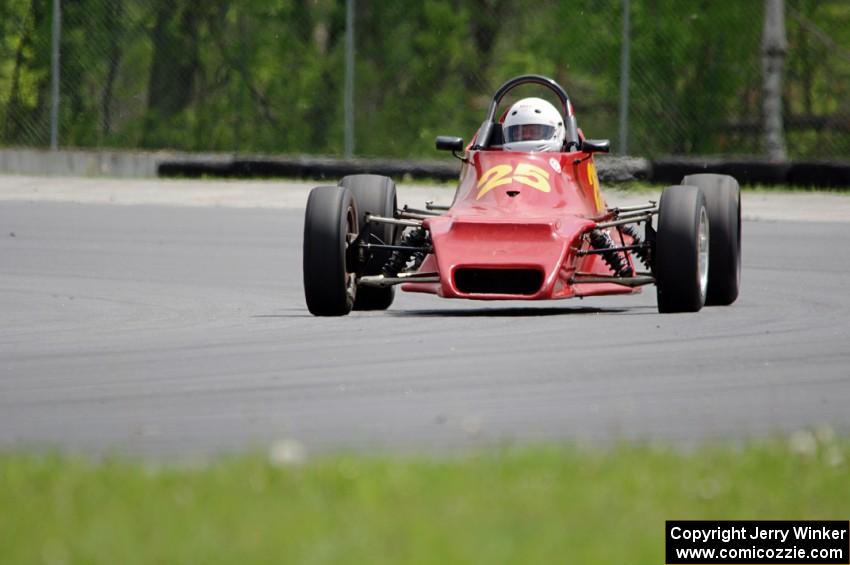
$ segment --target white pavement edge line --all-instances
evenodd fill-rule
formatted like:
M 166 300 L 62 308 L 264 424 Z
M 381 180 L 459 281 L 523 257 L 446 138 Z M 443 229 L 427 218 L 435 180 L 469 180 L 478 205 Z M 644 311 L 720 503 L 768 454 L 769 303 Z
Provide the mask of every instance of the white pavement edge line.
M 309 191 L 318 182 L 286 181 L 135 179 L 70 178 L 0 175 L 0 201 L 35 202 L 57 202 L 87 204 L 136 205 L 289 209 L 300 209 L 304 207 Z M 774 193 L 745 191 L 743 197 L 743 212 L 746 219 L 773 221 L 809 221 L 850 222 L 850 195 L 818 192 L 782 192 Z M 450 203 L 454 193 L 452 186 L 405 185 L 399 185 L 399 203 L 421 208 L 428 199 L 443 204 Z M 626 192 L 604 188 L 609 204 L 623 206 L 646 202 L 659 196 L 657 191 Z
M 322 182 L 279 181 L 135 179 L 69 178 L 18 176 L 0 176 L 0 201 L 35 202 L 56 202 L 86 204 L 133 205 L 154 205 L 200 207 L 264 208 L 276 209 L 303 209 L 310 190 Z M 428 186 L 404 185 L 399 188 L 400 201 L 413 206 L 423 206 L 425 201 L 430 200 L 444 204 L 450 203 L 454 193 L 453 188 L 446 186 Z

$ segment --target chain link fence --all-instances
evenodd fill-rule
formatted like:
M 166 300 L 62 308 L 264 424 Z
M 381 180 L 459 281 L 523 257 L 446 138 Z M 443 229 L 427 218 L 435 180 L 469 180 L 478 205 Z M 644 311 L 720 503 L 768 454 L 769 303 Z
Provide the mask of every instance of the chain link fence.
M 506 0 L 354 0 L 354 154 L 372 156 L 433 156 L 433 138 L 439 134 L 471 135 L 483 119 L 491 92 L 506 79 L 523 72 L 550 75 L 564 85 L 572 98 L 581 128 L 590 137 L 611 138 L 615 147 L 636 154 L 763 154 L 762 69 L 763 2 L 752 0 L 629 0 L 629 29 L 623 28 L 624 0 L 510 2 Z M 244 0 L 240 2 L 176 0 L 61 0 L 59 143 L 61 147 L 150 149 L 338 155 L 344 150 L 345 110 L 346 0 Z M 845 0 L 785 0 L 787 47 L 782 91 L 785 136 L 789 157 L 850 158 L 850 3 Z M 0 146 L 49 147 L 51 126 L 51 0 L 0 0 Z M 628 53 L 628 112 L 621 112 L 623 55 Z

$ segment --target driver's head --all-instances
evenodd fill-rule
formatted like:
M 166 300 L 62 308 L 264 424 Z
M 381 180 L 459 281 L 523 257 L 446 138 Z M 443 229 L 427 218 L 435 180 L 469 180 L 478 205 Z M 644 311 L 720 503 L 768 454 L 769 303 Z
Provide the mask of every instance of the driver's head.
M 523 99 L 515 103 L 508 111 L 503 123 L 504 149 L 511 151 L 537 152 L 546 151 L 561 151 L 563 147 L 565 138 L 565 130 L 562 116 L 554 106 L 545 100 L 531 97 Z

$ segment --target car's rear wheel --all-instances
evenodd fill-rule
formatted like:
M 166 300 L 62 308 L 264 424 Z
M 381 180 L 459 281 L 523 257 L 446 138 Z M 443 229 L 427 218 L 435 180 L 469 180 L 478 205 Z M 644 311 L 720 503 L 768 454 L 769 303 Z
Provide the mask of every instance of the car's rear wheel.
M 366 214 L 388 217 L 394 217 L 397 207 L 396 187 L 394 181 L 388 177 L 368 174 L 348 175 L 339 182 L 340 186 L 348 188 L 353 194 L 358 206 L 359 231 L 364 234 L 368 228 L 369 238 L 368 243 L 382 243 L 391 245 L 395 243 L 397 231 L 395 225 L 374 223 L 367 225 Z M 364 286 L 359 288 L 354 305 L 354 310 L 386 310 L 394 301 L 394 287 L 381 288 Z M 392 253 L 387 250 L 373 250 L 366 254 L 361 275 L 378 275 Z
M 658 310 L 662 313 L 689 312 L 699 311 L 705 302 L 708 287 L 710 232 L 709 218 L 705 198 L 700 189 L 694 186 L 672 186 L 664 189 L 659 206 L 655 256 L 655 272 L 657 291 Z
M 737 180 L 728 175 L 708 174 L 696 174 L 683 177 L 682 184 L 699 187 L 705 196 L 710 224 L 711 239 L 710 248 L 710 264 L 706 305 L 730 305 L 738 298 L 741 273 L 741 204 L 740 189 Z
M 310 312 L 317 316 L 340 316 L 348 314 L 354 305 L 357 293 L 355 254 L 348 251 L 357 239 L 359 232 L 358 216 L 356 202 L 350 190 L 337 186 L 315 187 L 309 194 L 305 216 L 303 250 L 303 277 L 306 302 Z

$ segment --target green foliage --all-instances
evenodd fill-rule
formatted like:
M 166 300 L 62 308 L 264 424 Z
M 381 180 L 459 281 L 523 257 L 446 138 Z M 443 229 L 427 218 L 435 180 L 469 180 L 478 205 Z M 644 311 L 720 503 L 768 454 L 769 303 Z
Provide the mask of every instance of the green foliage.
M 552 447 L 509 451 L 489 451 L 470 456 L 439 459 L 392 457 L 326 457 L 301 465 L 279 467 L 259 456 L 234 457 L 191 468 L 108 460 L 98 463 L 52 456 L 1 456 L 0 470 L 0 563 L 246 563 L 585 563 L 663 564 L 664 520 L 673 519 L 834 519 L 846 516 L 850 503 L 847 443 L 826 433 L 803 434 L 789 442 L 722 448 L 705 447 L 684 453 L 659 448 L 622 446 L 603 451 Z
M 809 127 L 791 130 L 788 135 L 788 144 L 793 150 L 802 154 L 816 155 L 831 147 L 843 147 L 845 158 L 850 152 L 850 71 L 850 3 L 825 0 L 803 0 L 794 3 L 798 17 L 790 19 L 788 32 L 789 50 L 795 55 L 790 57 L 787 71 L 788 81 L 786 87 L 786 113 L 809 118 Z
M 186 0 L 67 0 L 63 4 L 60 143 L 64 146 L 136 148 L 285 153 L 338 154 L 342 151 L 345 0 L 261 0 L 190 2 Z M 356 152 L 364 155 L 433 156 L 433 137 L 440 134 L 472 135 L 483 118 L 493 88 L 513 75 L 531 72 L 550 75 L 568 88 L 581 126 L 588 136 L 617 138 L 623 0 L 511 2 L 507 0 L 426 0 L 422 2 L 358 0 L 356 18 Z M 630 150 L 635 154 L 690 153 L 760 153 L 761 95 L 760 45 L 763 3 L 734 0 L 631 0 Z M 850 156 L 850 5 L 842 0 L 787 0 L 789 48 L 786 69 L 786 119 L 789 150 L 793 156 Z M 51 4 L 42 0 L 0 0 L 0 145 L 44 145 L 48 142 Z
M 649 153 L 665 152 L 671 153 L 758 152 L 758 139 L 747 148 L 734 144 L 729 138 L 729 122 L 736 117 L 758 116 L 760 105 L 745 103 L 758 97 L 760 78 L 758 63 L 760 33 L 754 33 L 754 22 L 761 22 L 760 3 L 748 3 L 749 13 L 743 16 L 739 0 L 720 0 L 689 3 L 689 9 L 682 10 L 678 0 L 654 0 L 636 4 L 634 18 L 635 38 L 633 46 L 634 66 L 648 84 L 657 85 L 655 89 L 632 89 L 633 108 L 642 110 L 647 119 L 635 120 L 634 138 L 643 140 L 643 145 Z

